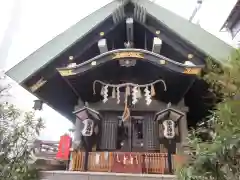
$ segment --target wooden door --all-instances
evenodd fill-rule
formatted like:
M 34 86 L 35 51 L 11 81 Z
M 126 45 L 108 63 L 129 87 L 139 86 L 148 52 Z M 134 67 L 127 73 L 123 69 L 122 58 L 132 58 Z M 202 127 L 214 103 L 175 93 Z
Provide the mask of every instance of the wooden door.
M 116 150 L 117 134 L 118 123 L 117 114 L 113 112 L 106 112 L 102 113 L 103 118 L 102 120 L 101 137 L 100 149 L 103 150 L 108 151 L 112 151 Z
M 158 122 L 154 121 L 154 113 L 149 113 L 144 115 L 145 120 L 144 121 L 144 130 L 145 134 L 144 139 L 144 145 L 145 151 L 154 151 L 159 150 L 159 143 L 158 128 L 157 123 Z
M 145 122 L 144 116 L 132 116 L 131 119 L 131 135 L 132 139 L 131 144 L 132 149 L 130 149 L 134 152 L 143 152 L 144 150 L 144 139 L 146 135 L 144 132 L 144 120 Z

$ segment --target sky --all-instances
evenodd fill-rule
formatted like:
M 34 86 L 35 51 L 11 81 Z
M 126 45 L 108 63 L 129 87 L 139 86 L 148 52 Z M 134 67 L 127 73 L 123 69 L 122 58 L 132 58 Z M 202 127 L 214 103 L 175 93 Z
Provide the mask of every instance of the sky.
M 229 33 L 223 30 L 221 32 L 220 30 L 226 20 L 232 9 L 235 4 L 236 4 L 237 0 L 203 0 L 203 3 L 201 8 L 195 18 L 193 22 L 195 22 L 199 21 L 200 26 L 209 32 L 213 34 L 222 40 L 234 46 L 236 45 Z
M 110 2 L 112 0 L 88 0 L 86 1 L 72 0 L 3 0 L 0 3 L 0 69 L 8 69 L 16 64 L 50 40 L 86 16 Z M 58 140 L 61 135 L 66 132 L 72 127 L 72 124 L 66 119 L 45 104 L 43 110 L 39 115 L 41 115 L 45 121 L 46 128 L 42 131 L 40 138 L 50 140 Z M 227 3 L 221 6 L 218 6 L 218 13 L 213 14 L 209 9 L 210 4 L 205 7 L 207 10 L 202 11 L 198 19 L 203 27 L 212 33 L 218 33 L 218 27 L 226 16 L 222 14 L 220 10 L 224 10 L 231 3 Z M 196 0 L 155 0 L 156 3 L 164 7 L 185 18 L 189 18 L 196 4 Z M 14 95 L 13 100 L 18 106 L 25 110 L 31 110 L 35 97 L 13 82 L 10 82 L 14 85 L 10 92 Z M 231 44 L 231 41 L 227 35 L 225 36 L 219 35 L 217 36 Z M 215 0 L 206 0 L 213 6 Z M 221 0 L 221 1 L 234 3 L 232 2 L 236 0 Z M 213 19 L 216 25 L 213 24 Z

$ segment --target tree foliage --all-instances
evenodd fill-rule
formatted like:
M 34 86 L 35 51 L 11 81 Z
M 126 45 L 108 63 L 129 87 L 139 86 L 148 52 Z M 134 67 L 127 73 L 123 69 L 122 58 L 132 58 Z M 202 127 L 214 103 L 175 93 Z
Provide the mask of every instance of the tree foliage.
M 6 94 L 5 92 L 9 89 L 4 85 L 4 81 L 2 78 L 0 81 L 0 180 L 30 180 L 38 179 L 37 171 L 32 164 L 28 163 L 31 161 L 31 147 L 32 143 L 39 134 L 40 131 L 43 126 L 42 119 L 35 119 L 35 116 L 33 112 L 22 112 L 14 106 L 6 102 L 7 98 L 5 98 Z
M 217 104 L 210 117 L 209 118 L 207 127 L 199 127 L 191 133 L 189 135 L 190 158 L 186 164 L 179 169 L 178 175 L 180 180 L 198 180 L 202 179 L 221 180 L 240 180 L 240 97 L 240 51 L 238 50 L 229 61 L 229 65 L 226 67 L 221 67 L 215 64 L 212 60 L 208 60 L 208 63 L 206 71 L 203 77 L 211 86 L 211 90 L 216 93 L 216 98 L 222 99 Z M 206 129 L 212 132 L 211 139 L 205 140 L 199 137 L 200 132 L 206 131 Z

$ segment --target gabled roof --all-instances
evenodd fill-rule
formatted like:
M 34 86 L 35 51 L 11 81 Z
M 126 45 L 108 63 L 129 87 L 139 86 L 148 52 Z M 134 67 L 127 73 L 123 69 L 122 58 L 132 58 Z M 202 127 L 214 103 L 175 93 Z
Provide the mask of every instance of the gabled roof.
M 232 47 L 208 32 L 203 29 L 198 25 L 194 24 L 187 20 L 162 7 L 153 4 L 152 2 L 143 0 L 138 0 L 136 1 L 142 5 L 142 6 L 146 8 L 148 13 L 156 18 L 162 23 L 182 38 L 188 41 L 198 49 L 208 55 L 219 61 L 223 61 L 229 58 L 229 56 L 232 52 L 233 51 L 233 47 Z
M 135 0 L 123 1 L 115 0 L 102 8 L 93 13 L 76 24 L 40 48 L 15 66 L 6 73 L 12 79 L 19 83 L 22 83 L 40 69 L 44 67 L 58 56 L 63 52 L 74 44 L 87 34 L 93 28 L 94 28 L 102 22 L 107 18 L 111 16 L 114 11 L 120 7 L 124 3 L 131 2 L 136 3 L 140 6 L 144 7 L 149 15 L 159 20 L 161 24 L 162 24 L 178 35 L 178 36 L 186 41 L 200 51 L 213 58 L 223 63 L 229 57 L 231 53 L 234 49 L 230 46 L 216 37 L 202 29 L 200 26 L 193 24 L 187 20 L 163 8 L 148 0 Z

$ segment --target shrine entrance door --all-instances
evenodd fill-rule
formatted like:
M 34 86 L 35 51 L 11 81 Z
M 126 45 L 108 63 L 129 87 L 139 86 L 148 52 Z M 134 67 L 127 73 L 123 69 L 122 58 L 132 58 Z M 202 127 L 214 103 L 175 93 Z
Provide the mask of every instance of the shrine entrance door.
M 121 151 L 128 152 L 146 152 L 150 150 L 155 150 L 157 147 L 158 140 L 157 127 L 159 126 L 155 126 L 155 122 L 153 118 L 154 117 L 154 113 L 135 113 L 133 112 L 129 119 L 122 123 L 121 116 L 118 116 L 118 135 L 117 146 Z

